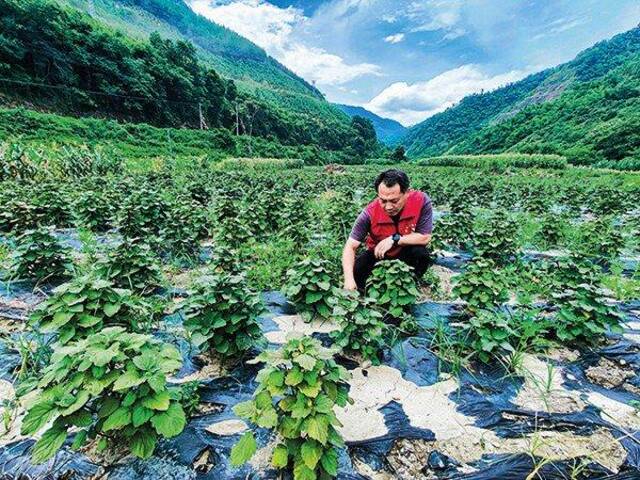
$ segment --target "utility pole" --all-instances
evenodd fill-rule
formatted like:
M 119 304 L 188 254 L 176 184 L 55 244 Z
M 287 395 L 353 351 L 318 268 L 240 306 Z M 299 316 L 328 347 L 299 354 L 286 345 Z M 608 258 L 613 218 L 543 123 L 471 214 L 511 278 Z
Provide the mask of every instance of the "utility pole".
M 201 130 L 206 129 L 208 129 L 205 119 L 202 112 L 202 107 L 201 103 L 198 104 L 199 112 L 199 118 L 200 128 Z

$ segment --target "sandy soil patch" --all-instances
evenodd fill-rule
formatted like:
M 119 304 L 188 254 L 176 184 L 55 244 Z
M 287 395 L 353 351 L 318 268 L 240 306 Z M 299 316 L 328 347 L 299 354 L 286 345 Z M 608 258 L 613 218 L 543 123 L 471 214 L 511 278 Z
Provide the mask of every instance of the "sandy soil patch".
M 339 329 L 339 326 L 331 320 L 327 319 L 315 319 L 310 322 L 305 322 L 300 315 L 284 315 L 271 318 L 278 325 L 279 330 L 264 333 L 269 342 L 276 344 L 285 344 L 289 338 L 299 338 L 305 336 L 309 336 L 314 333 L 328 333 Z
M 563 385 L 562 368 L 546 362 L 533 355 L 528 354 L 524 356 L 522 364 L 518 372 L 524 379 L 524 384 L 513 403 L 526 410 L 535 411 L 542 411 L 556 413 L 566 413 L 584 410 L 585 404 L 580 398 L 580 392 L 567 390 Z
M 206 427 L 205 430 L 215 435 L 224 436 L 229 436 L 239 434 L 244 432 L 249 429 L 247 425 L 244 421 L 237 419 L 231 419 L 223 421 L 214 423 Z

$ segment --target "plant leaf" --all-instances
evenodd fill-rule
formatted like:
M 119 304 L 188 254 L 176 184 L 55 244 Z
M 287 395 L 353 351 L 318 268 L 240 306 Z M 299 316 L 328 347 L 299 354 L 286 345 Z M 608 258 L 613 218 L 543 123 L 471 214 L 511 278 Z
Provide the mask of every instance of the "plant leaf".
M 250 430 L 244 434 L 234 446 L 231 451 L 230 459 L 233 466 L 239 466 L 245 463 L 253 456 L 257 449 L 257 444 L 253 434 Z

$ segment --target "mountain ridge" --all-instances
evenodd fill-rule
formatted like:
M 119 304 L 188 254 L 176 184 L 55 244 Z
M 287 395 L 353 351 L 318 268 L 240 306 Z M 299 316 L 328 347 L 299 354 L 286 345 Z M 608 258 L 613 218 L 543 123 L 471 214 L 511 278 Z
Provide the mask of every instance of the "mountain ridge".
M 617 71 L 630 86 L 631 91 L 640 91 L 640 81 L 635 74 L 624 67 L 640 59 L 640 26 L 599 42 L 579 53 L 573 60 L 528 76 L 521 80 L 491 91 L 467 96 L 455 105 L 410 128 L 401 141 L 411 157 L 433 156 L 451 153 L 498 153 L 506 151 L 516 151 L 524 153 L 552 153 L 565 154 L 566 148 L 581 147 L 580 154 L 569 160 L 575 163 L 596 163 L 609 164 L 625 158 L 638 156 L 634 140 L 622 157 L 606 153 L 592 141 L 598 129 L 607 123 L 606 116 L 624 112 L 633 124 L 640 111 L 631 114 L 627 111 L 635 97 L 629 96 L 625 104 L 608 102 L 606 115 L 598 105 L 577 107 L 584 102 L 589 102 L 591 97 L 581 99 L 572 97 L 578 89 L 590 84 L 592 96 L 598 88 L 604 89 L 615 88 L 611 73 Z M 548 132 L 546 138 L 526 139 L 520 135 L 517 142 L 513 132 L 525 129 L 524 121 Z M 566 115 L 567 111 L 574 111 L 576 115 L 591 115 L 591 122 L 581 122 L 587 125 L 573 125 Z M 551 114 L 549 105 L 571 97 L 574 103 L 565 106 L 568 110 Z M 576 145 L 568 145 L 565 138 L 573 138 Z M 501 141 L 489 140 L 494 135 L 500 135 Z M 579 130 L 583 136 L 571 134 Z M 592 161 L 587 161 L 590 154 Z
M 409 129 L 393 119 L 382 117 L 360 106 L 333 103 L 333 104 L 351 117 L 358 115 L 371 120 L 376 131 L 379 140 L 386 144 L 391 146 L 397 143 L 407 130 Z

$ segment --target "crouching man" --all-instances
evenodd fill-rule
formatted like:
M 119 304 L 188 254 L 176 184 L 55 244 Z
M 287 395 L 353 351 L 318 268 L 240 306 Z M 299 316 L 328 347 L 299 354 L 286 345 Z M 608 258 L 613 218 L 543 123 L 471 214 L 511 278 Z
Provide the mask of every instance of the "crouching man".
M 432 205 L 427 193 L 409 189 L 409 179 L 405 172 L 394 169 L 382 172 L 373 183 L 378 196 L 359 215 L 343 250 L 342 263 L 345 289 L 364 291 L 367 279 L 378 261 L 384 259 L 399 259 L 413 267 L 417 278 L 422 276 L 431 263 L 431 259 L 426 247 L 431 240 L 432 226 Z M 365 239 L 367 249 L 356 257 L 357 249 Z

